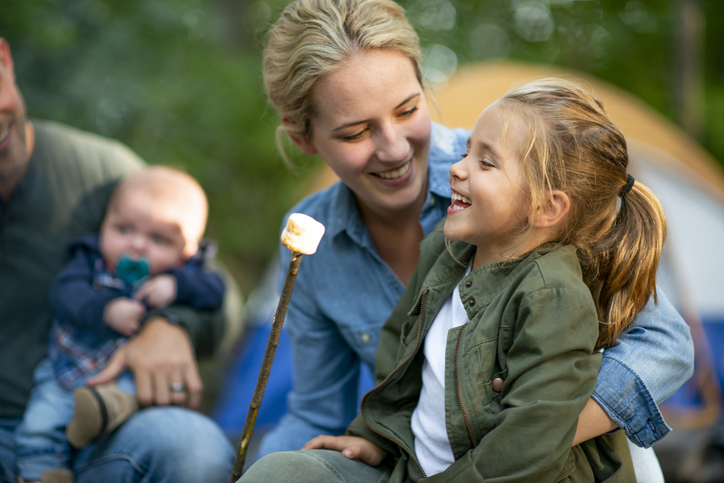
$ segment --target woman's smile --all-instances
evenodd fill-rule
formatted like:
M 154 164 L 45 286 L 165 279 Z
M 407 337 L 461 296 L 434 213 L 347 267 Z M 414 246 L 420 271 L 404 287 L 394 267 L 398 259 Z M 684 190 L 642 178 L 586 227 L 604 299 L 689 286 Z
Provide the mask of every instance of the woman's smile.
M 412 160 L 410 160 L 401 167 L 391 170 L 372 173 L 372 175 L 385 179 L 390 180 L 397 180 L 401 178 L 409 172 L 412 165 Z

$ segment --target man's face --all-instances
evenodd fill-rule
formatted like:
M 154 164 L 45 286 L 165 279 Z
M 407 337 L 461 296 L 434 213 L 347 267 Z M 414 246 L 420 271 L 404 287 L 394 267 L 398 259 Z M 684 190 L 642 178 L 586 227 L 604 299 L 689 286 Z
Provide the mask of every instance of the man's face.
M 15 82 L 14 69 L 9 45 L 4 39 L 0 38 L 0 188 L 5 188 L 10 192 L 25 173 L 30 158 L 26 141 L 26 114 L 24 102 Z

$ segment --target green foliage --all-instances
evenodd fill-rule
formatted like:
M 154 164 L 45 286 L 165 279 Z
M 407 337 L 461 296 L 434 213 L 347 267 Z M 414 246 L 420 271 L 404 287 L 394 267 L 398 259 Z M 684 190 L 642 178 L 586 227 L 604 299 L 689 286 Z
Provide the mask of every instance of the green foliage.
M 253 287 L 270 257 L 275 253 L 282 214 L 301 196 L 318 160 L 305 160 L 297 173 L 291 173 L 284 165 L 274 143 L 278 115 L 267 104 L 262 85 L 260 55 L 264 31 L 286 4 L 286 0 L 73 0 L 4 0 L 0 12 L 0 34 L 10 42 L 14 55 L 17 77 L 32 117 L 52 119 L 123 140 L 149 162 L 181 166 L 200 181 L 209 194 L 211 212 L 208 235 L 219 241 L 222 259 L 230 266 L 246 292 Z M 631 1 L 619 0 L 406 0 L 401 2 L 422 39 L 428 77 L 445 76 L 463 63 L 508 58 L 572 67 L 590 73 L 632 92 L 673 120 L 671 96 L 674 16 L 672 0 Z M 706 30 L 704 61 L 706 102 L 703 107 L 704 145 L 719 159 L 724 159 L 724 60 L 717 48 L 723 41 L 719 25 L 724 18 L 720 0 L 699 0 L 706 20 L 712 27 Z
M 224 5 L 192 0 L 151 0 L 40 2 L 22 0 L 2 7 L 0 34 L 10 42 L 16 65 L 16 75 L 31 117 L 52 119 L 123 140 L 149 162 L 182 167 L 201 182 L 210 197 L 210 217 L 207 235 L 219 241 L 222 259 L 230 266 L 247 293 L 276 249 L 282 214 L 301 196 L 300 186 L 312 166 L 311 162 L 298 176 L 289 172 L 277 152 L 274 137 L 278 116 L 268 107 L 262 87 L 258 41 L 254 36 L 235 38 L 244 13 L 223 11 Z

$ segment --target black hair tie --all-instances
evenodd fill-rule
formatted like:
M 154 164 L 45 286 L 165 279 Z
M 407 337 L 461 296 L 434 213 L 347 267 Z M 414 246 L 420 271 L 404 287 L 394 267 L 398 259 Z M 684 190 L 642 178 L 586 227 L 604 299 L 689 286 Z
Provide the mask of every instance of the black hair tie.
M 628 175 L 628 180 L 626 184 L 620 191 L 618 195 L 620 197 L 622 197 L 628 193 L 632 188 L 634 184 L 635 180 L 633 176 L 629 174 Z

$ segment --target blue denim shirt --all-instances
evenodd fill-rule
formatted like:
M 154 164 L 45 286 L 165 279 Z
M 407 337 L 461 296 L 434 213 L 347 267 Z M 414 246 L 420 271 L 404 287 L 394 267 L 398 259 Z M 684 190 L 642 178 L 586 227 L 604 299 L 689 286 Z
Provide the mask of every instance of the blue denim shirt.
M 358 381 L 361 363 L 373 368 L 379 332 L 404 291 L 404 287 L 391 269 L 380 257 L 366 228 L 361 220 L 354 195 L 343 183 L 339 182 L 329 188 L 307 197 L 290 211 L 308 214 L 325 225 L 326 230 L 315 255 L 303 257 L 285 322 L 292 344 L 293 386 L 287 401 L 289 411 L 262 442 L 258 456 L 278 451 L 299 449 L 310 439 L 321 434 L 342 435 L 358 411 Z M 606 351 L 594 397 L 635 443 L 648 447 L 670 431 L 656 404 L 675 391 L 693 373 L 693 346 L 687 325 L 660 292 L 658 307 L 650 303 L 627 333 L 621 336 L 615 346 Z M 428 197 L 419 217 L 425 236 L 444 217 L 450 201 L 449 168 L 464 152 L 470 132 L 462 129 L 452 130 L 433 123 L 429 161 Z M 291 253 L 282 246 L 278 287 L 282 286 Z

